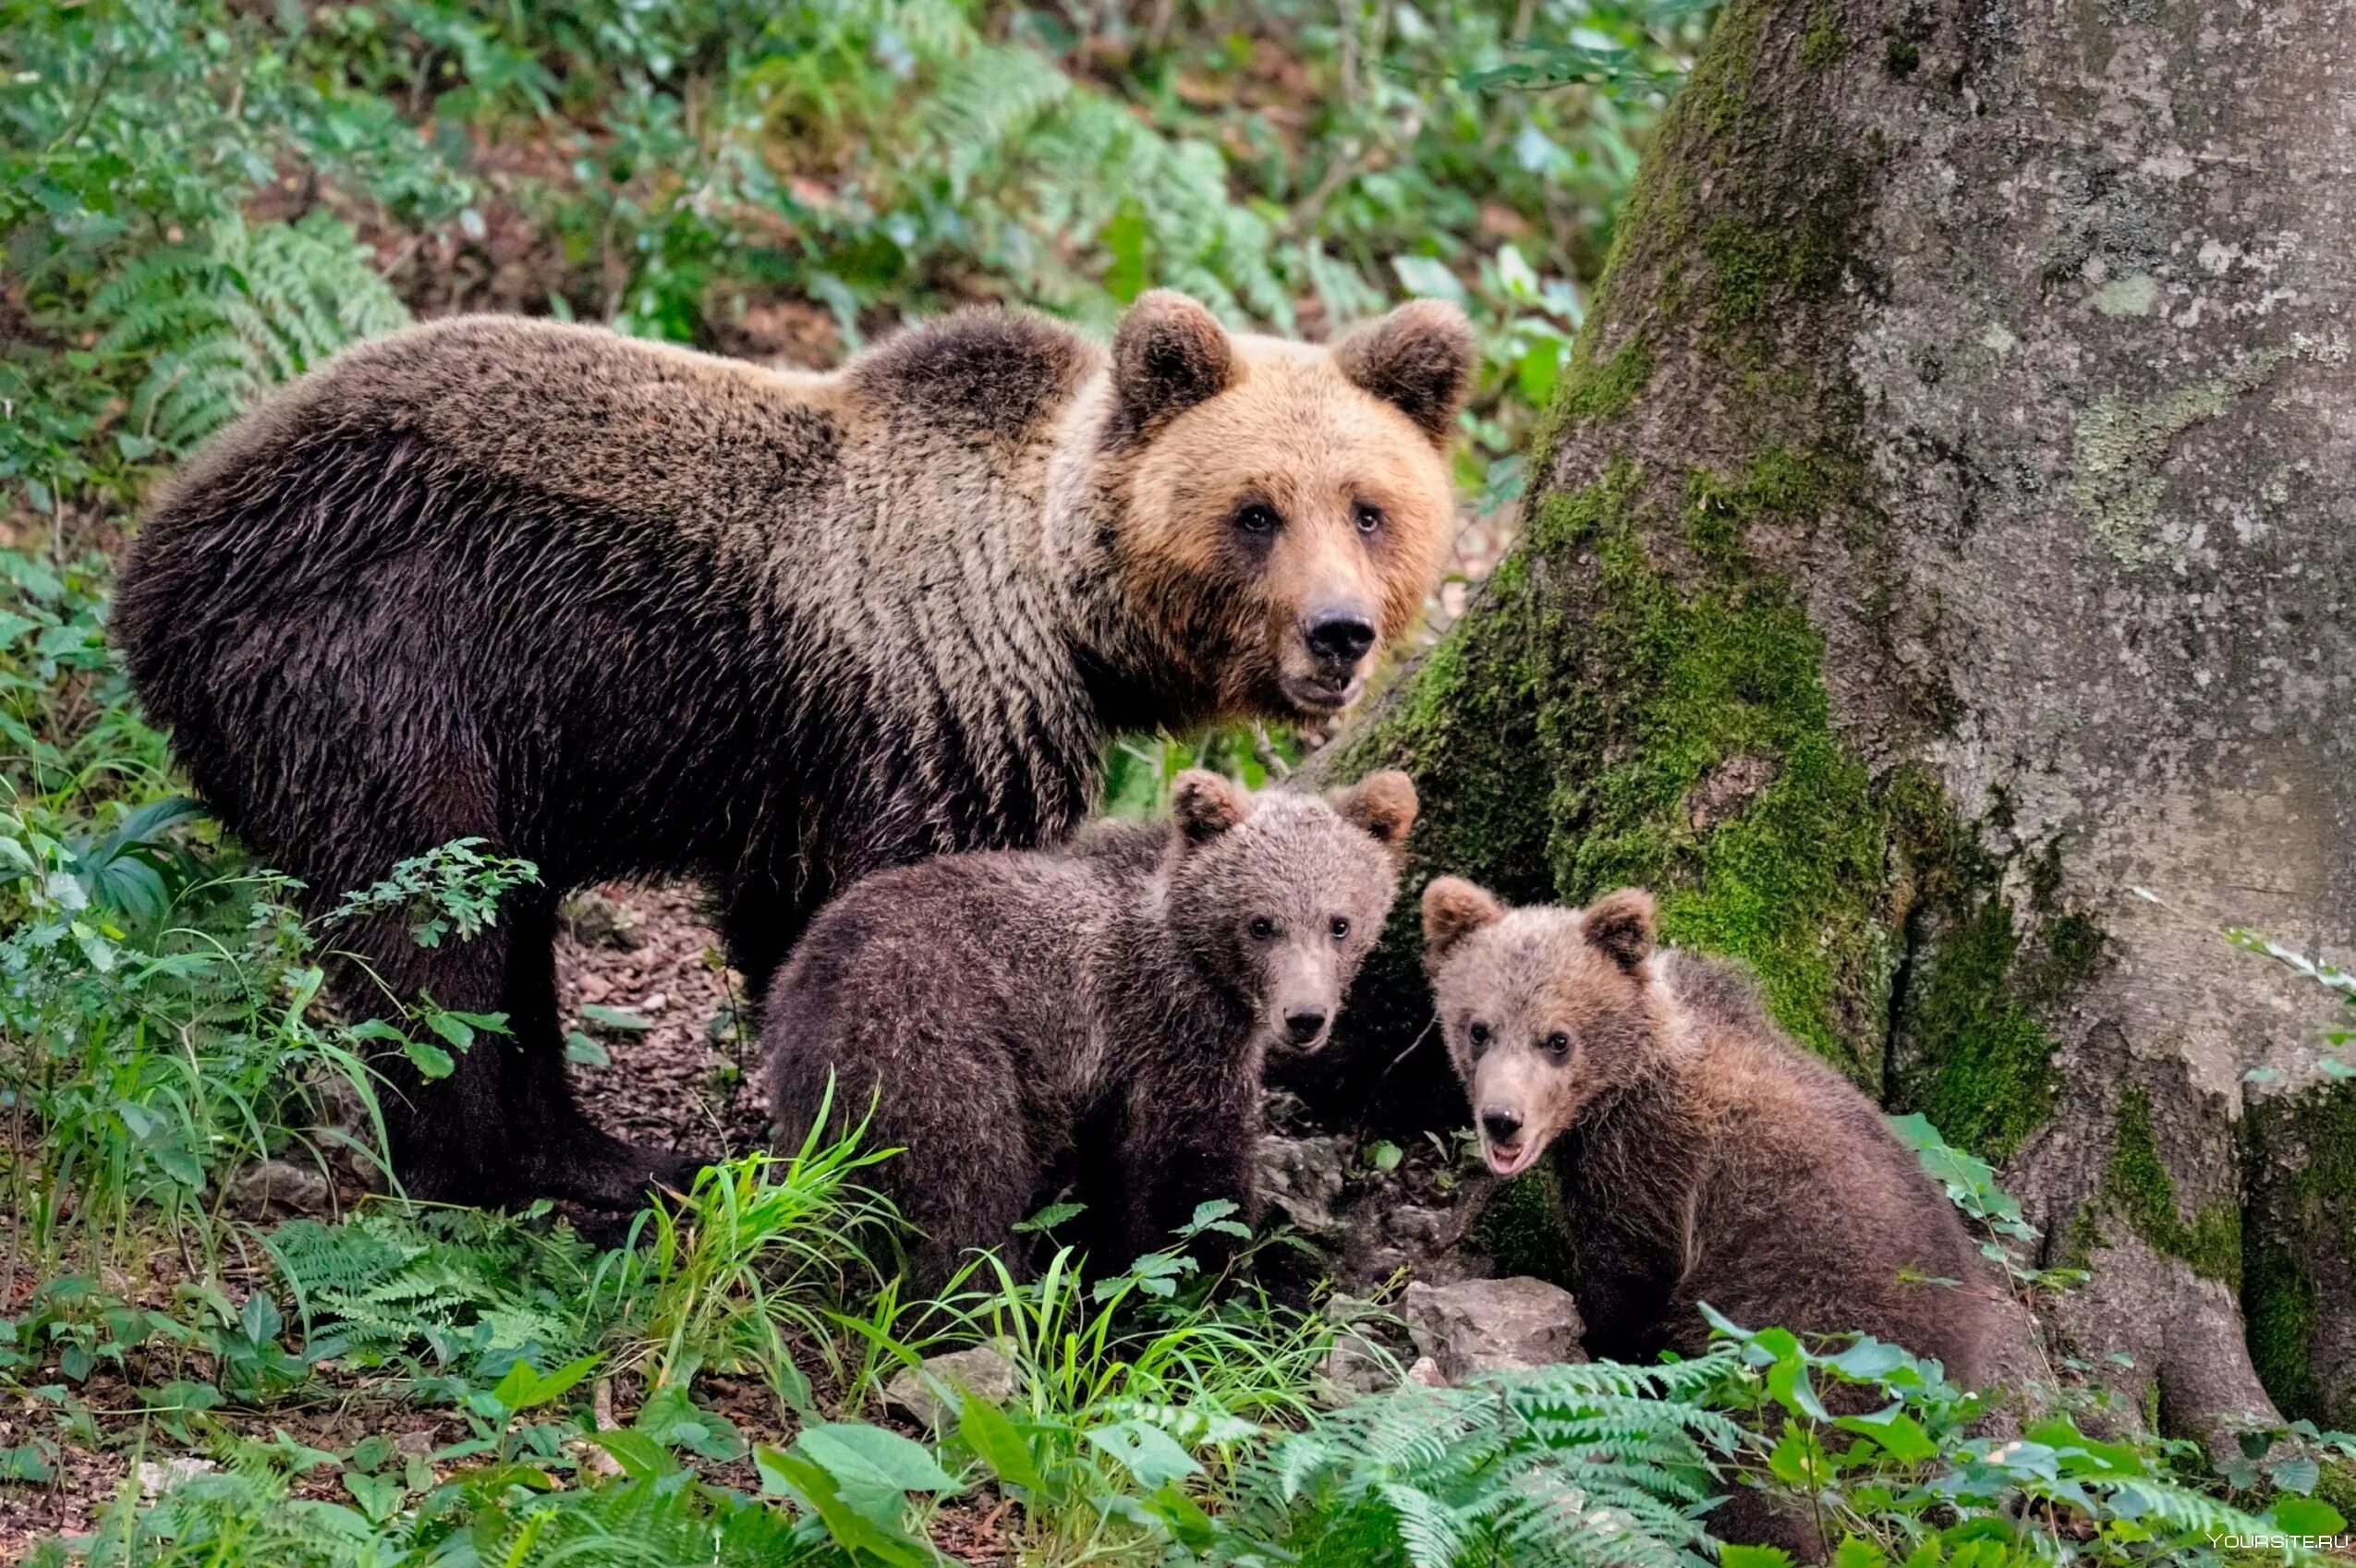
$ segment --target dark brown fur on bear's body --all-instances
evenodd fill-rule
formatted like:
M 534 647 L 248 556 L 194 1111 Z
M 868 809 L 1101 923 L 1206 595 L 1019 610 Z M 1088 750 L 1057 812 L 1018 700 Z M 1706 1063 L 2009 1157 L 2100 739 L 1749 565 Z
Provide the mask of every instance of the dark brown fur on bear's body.
M 565 1076 L 552 951 L 559 894 L 597 880 L 698 875 L 715 887 L 732 959 L 759 988 L 820 903 L 867 872 L 945 852 L 1050 842 L 1083 817 L 1110 731 L 1347 698 L 1363 670 L 1309 638 L 1330 602 L 1398 635 L 1448 529 L 1443 431 L 1463 377 L 1411 373 L 1462 322 L 1394 313 L 1331 352 L 1226 334 L 1191 301 L 1151 294 L 1131 314 L 1112 352 L 1039 319 L 982 311 L 908 333 L 829 375 L 784 373 L 553 323 L 487 318 L 432 324 L 355 349 L 255 412 L 187 467 L 132 546 L 113 622 L 140 695 L 213 809 L 259 854 L 328 900 L 443 842 L 470 835 L 539 866 L 541 885 L 514 891 L 483 937 L 419 949 L 395 918 L 338 931 L 346 1001 L 380 1013 L 423 991 L 445 1008 L 506 1013 L 514 1038 L 478 1044 L 444 1082 L 421 1085 L 396 1054 L 385 1107 L 396 1168 L 413 1196 L 487 1203 L 540 1193 L 623 1207 L 692 1162 L 623 1147 L 580 1115 Z M 1279 500 L 1282 527 L 1244 537 L 1229 525 L 1239 493 Z M 1351 525 L 1351 486 L 1382 497 L 1389 531 L 1363 535 Z M 1291 432 L 1253 449 L 1230 425 Z
M 1742 1325 L 1825 1335 L 1861 1331 L 1940 1361 L 1959 1384 L 1979 1387 L 2017 1370 L 2014 1314 L 1954 1210 L 1863 1093 L 1775 1027 L 1749 975 L 1700 954 L 1653 948 L 1652 903 L 1643 893 L 1618 893 L 1584 911 L 1535 907 L 1507 911 L 1472 884 L 1444 877 L 1426 890 L 1424 919 L 1439 1013 L 1490 1166 L 1518 1173 L 1549 1152 L 1572 1230 L 1574 1288 L 1593 1355 L 1639 1362 L 1706 1348 L 1703 1302 Z
M 1395 892 L 1398 847 L 1415 814 L 1415 792 L 1403 774 L 1378 774 L 1330 801 L 1278 792 L 1250 798 L 1209 773 L 1183 774 L 1170 828 L 1099 824 L 1063 850 L 955 856 L 870 877 L 823 910 L 779 978 L 761 1027 L 771 1104 L 785 1146 L 799 1142 L 832 1099 L 831 1132 L 856 1125 L 872 1111 L 867 1145 L 903 1149 L 870 1173 L 917 1232 L 909 1266 L 921 1289 L 938 1289 L 967 1250 L 1005 1244 L 1015 1222 L 1067 1186 L 1088 1207 L 1075 1232 L 1096 1262 L 1118 1267 L 1160 1246 L 1208 1198 L 1232 1197 L 1256 1215 L 1263 1055 L 1276 1038 L 1312 1048 L 1322 1040 L 1359 961 L 1378 936 Z

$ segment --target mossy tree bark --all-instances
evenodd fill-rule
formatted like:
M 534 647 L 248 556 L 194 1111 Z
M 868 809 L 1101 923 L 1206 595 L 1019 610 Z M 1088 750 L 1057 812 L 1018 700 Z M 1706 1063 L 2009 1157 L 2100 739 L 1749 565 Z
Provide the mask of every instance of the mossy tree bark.
M 1419 864 L 1474 875 L 1516 899 L 1581 901 L 1621 882 L 1653 886 L 1671 940 L 1749 959 L 1782 1023 L 1873 1091 L 1998 1162 L 2044 1234 L 2044 1261 L 2083 1260 L 2094 1283 L 2052 1306 L 2047 1327 L 2136 1408 L 2203 1435 L 2269 1405 L 2356 1427 L 2356 1108 L 2317 1080 L 2327 997 L 2218 935 L 2240 924 L 2348 962 L 2356 936 L 2356 4 L 2251 6 L 2191 0 L 1734 0 L 1652 152 L 1534 472 L 1525 538 L 1457 627 L 1325 757 L 1328 774 L 1407 765 L 1425 793 Z M 1420 986 L 1403 903 L 1400 932 L 1357 1016 L 1411 1016 Z M 1358 1076 L 1410 1041 L 1363 1039 Z

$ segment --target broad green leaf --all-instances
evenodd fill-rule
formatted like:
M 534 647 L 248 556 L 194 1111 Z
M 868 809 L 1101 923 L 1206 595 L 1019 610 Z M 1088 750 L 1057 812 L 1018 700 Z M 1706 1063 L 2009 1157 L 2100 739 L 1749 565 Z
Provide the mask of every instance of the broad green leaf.
M 1161 1428 L 1147 1421 L 1133 1419 L 1086 1431 L 1084 1435 L 1088 1442 L 1122 1465 L 1148 1491 L 1199 1472 L 1200 1466 Z
M 968 1394 L 963 1401 L 957 1427 L 962 1439 L 1002 1483 L 1014 1485 L 1035 1493 L 1044 1489 L 1044 1482 L 1023 1436 L 1006 1414 L 986 1400 Z

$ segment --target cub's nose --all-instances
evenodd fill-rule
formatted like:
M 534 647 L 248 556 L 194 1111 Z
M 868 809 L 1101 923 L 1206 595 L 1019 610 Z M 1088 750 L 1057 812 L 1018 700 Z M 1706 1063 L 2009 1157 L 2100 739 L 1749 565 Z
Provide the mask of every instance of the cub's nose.
M 1354 611 L 1328 614 L 1311 622 L 1305 638 L 1309 650 L 1318 660 L 1338 664 L 1354 664 L 1371 650 L 1377 638 L 1376 627 Z
M 1315 1039 L 1324 1027 L 1328 1020 L 1328 1013 L 1318 1009 L 1306 1009 L 1289 1012 L 1284 1019 L 1287 1034 L 1293 1044 L 1305 1044 Z
M 1512 1141 L 1523 1127 L 1523 1119 L 1518 1113 L 1503 1111 L 1487 1111 L 1481 1114 L 1481 1124 L 1493 1144 L 1505 1144 Z

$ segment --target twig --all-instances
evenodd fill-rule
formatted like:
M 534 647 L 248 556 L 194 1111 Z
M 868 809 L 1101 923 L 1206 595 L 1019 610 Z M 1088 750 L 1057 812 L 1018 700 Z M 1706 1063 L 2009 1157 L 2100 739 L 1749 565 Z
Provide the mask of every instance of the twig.
M 620 1429 L 613 1412 L 613 1384 L 611 1378 L 600 1378 L 594 1385 L 592 1400 L 592 1417 L 595 1430 L 601 1432 Z M 601 1445 L 590 1443 L 586 1445 L 585 1463 L 590 1470 L 609 1478 L 621 1477 L 625 1473 L 623 1466 Z

